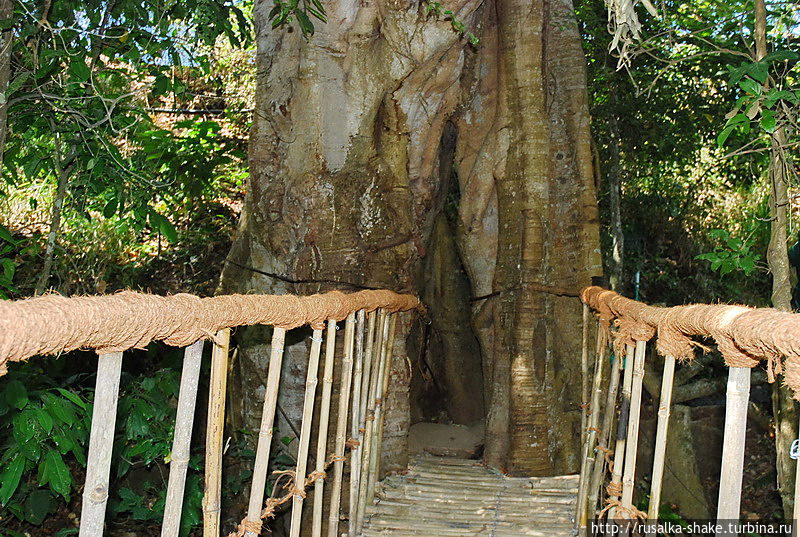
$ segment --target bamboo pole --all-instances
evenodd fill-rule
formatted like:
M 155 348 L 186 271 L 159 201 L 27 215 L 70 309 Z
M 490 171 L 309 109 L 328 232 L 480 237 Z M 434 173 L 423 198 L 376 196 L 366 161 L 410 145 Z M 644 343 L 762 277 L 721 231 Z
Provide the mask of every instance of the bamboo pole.
M 260 527 L 262 508 L 266 486 L 275 413 L 277 403 L 284 348 L 285 329 L 274 326 L 271 343 L 271 352 L 265 389 L 265 396 L 257 446 L 247 515 L 245 521 L 245 537 L 254 537 L 258 534 L 253 528 Z
M 362 416 L 361 412 L 362 402 L 362 383 L 364 375 L 364 342 L 366 317 L 364 310 L 359 310 L 357 316 L 357 322 L 355 348 L 355 358 L 353 386 L 353 410 L 351 418 L 351 438 L 356 440 L 351 451 L 349 494 L 348 537 L 355 537 L 358 489 L 360 473 L 362 442 L 360 430 L 362 429 Z
M 613 484 L 621 483 L 626 446 L 627 428 L 629 421 L 629 417 L 633 376 L 633 367 L 635 348 L 633 345 L 626 345 L 626 355 L 624 367 L 623 381 L 616 441 L 611 480 Z M 608 520 L 614 520 L 616 512 L 616 510 L 613 506 L 608 513 Z M 609 494 L 609 500 L 619 500 L 619 494 Z
M 604 334 L 598 322 L 597 329 L 597 341 L 594 377 L 592 385 L 592 395 L 589 410 L 589 424 L 582 452 L 582 462 L 576 506 L 577 510 L 575 524 L 576 529 L 585 528 L 588 520 L 588 498 L 589 472 L 594 458 L 593 453 L 600 414 L 600 400 L 602 393 L 602 378 L 605 359 L 604 355 L 606 346 L 604 340 Z
M 605 410 L 594 461 L 592 474 L 588 492 L 588 512 L 593 513 L 597 506 L 598 497 L 605 473 L 606 455 L 600 451 L 600 448 L 609 449 L 612 428 L 615 415 L 617 394 L 619 386 L 621 362 L 624 360 L 619 356 L 614 356 L 605 406 Z
M 382 331 L 383 333 L 380 355 L 381 356 L 375 401 L 375 415 L 372 433 L 372 450 L 370 454 L 367 487 L 367 504 L 371 504 L 374 499 L 374 495 L 380 469 L 380 460 L 382 453 L 382 437 L 383 411 L 391 366 L 389 352 L 389 345 L 393 330 L 393 314 L 386 315 Z
M 386 364 L 384 368 L 384 374 L 382 384 L 382 390 L 380 402 L 380 411 L 377 435 L 378 440 L 375 446 L 378 453 L 376 469 L 376 480 L 380 475 L 381 459 L 384 431 L 385 418 L 386 414 L 385 409 L 385 404 L 388 397 L 388 391 L 391 371 L 393 362 L 395 335 L 397 320 L 397 314 L 391 314 L 389 317 L 389 324 L 388 339 L 384 342 L 386 358 L 385 358 Z
M 122 352 L 99 355 L 91 426 L 87 465 L 79 532 L 79 537 L 98 537 L 103 535 L 106 506 L 109 492 L 109 477 L 116 417 L 122 358 Z
M 745 441 L 747 410 L 749 397 L 751 369 L 746 367 L 730 367 L 727 386 L 725 423 L 718 503 L 717 520 L 721 523 L 727 520 L 739 521 Z
M 669 420 L 675 367 L 675 358 L 666 355 L 662 379 L 660 403 L 658 413 L 658 420 L 654 451 L 654 457 L 650 496 L 650 502 L 648 508 L 648 520 L 654 523 L 658 520 L 661 492 L 664 470 Z M 647 534 L 654 536 L 655 532 Z M 648 526 L 653 527 L 655 523 Z
M 334 451 L 333 480 L 328 522 L 328 537 L 336 537 L 339 525 L 342 485 L 344 462 L 345 443 L 347 432 L 347 422 L 352 383 L 355 324 L 355 312 L 351 312 L 346 321 L 345 330 L 344 354 L 342 362 L 342 375 L 340 383 L 340 388 Z
M 325 360 L 324 364 L 322 398 L 320 408 L 320 421 L 317 442 L 315 475 L 325 476 L 326 457 L 332 387 L 333 381 L 336 332 L 336 321 L 329 319 L 327 327 Z M 324 480 L 320 478 L 314 482 L 314 493 L 312 527 L 312 537 L 321 537 L 322 529 L 324 493 Z
M 161 535 L 165 537 L 177 537 L 179 533 L 187 470 L 190 457 L 190 446 L 197 396 L 204 341 L 200 340 L 186 348 L 184 358 L 175 424 L 175 430 L 171 455 L 169 475 Z
M 589 333 L 590 309 L 587 304 L 583 304 L 582 341 L 581 368 L 581 446 L 585 445 L 589 416 L 588 411 L 590 394 L 589 389 L 589 341 L 590 337 Z
M 373 339 L 372 354 L 372 368 L 367 396 L 368 400 L 365 419 L 364 448 L 362 455 L 362 466 L 358 497 L 357 528 L 357 533 L 360 533 L 363 523 L 368 497 L 369 471 L 372 458 L 372 453 L 374 449 L 372 432 L 375 425 L 375 410 L 377 395 L 378 383 L 382 373 L 380 369 L 383 358 L 381 354 L 383 335 L 383 328 L 386 322 L 386 311 L 381 308 L 378 312 L 375 328 L 375 335 Z
M 646 342 L 637 340 L 634 357 L 633 378 L 631 393 L 631 401 L 627 433 L 625 459 L 623 474 L 623 490 L 621 502 L 623 509 L 633 510 L 633 503 L 634 483 L 639 430 L 642 390 L 642 385 L 644 373 L 646 346 Z
M 221 487 L 222 481 L 221 477 L 226 393 L 229 348 L 230 342 L 230 329 L 224 329 L 216 333 L 213 344 L 210 378 L 206 438 L 205 467 L 205 490 L 203 502 L 204 537 L 218 537 L 220 532 Z
M 371 430 L 374 418 L 374 400 L 371 398 L 376 380 L 378 368 L 376 362 L 379 356 L 374 352 L 376 340 L 379 335 L 381 323 L 378 312 L 374 311 L 369 313 L 368 322 L 367 339 L 365 347 L 365 369 L 362 381 L 362 400 L 360 414 L 361 425 L 358 438 L 361 443 L 360 463 L 358 473 L 358 485 L 356 493 L 356 503 L 355 534 L 360 534 L 366 505 L 366 476 L 371 447 Z
M 322 341 L 322 329 L 313 330 L 311 347 L 306 378 L 301 427 L 295 473 L 295 486 L 301 490 L 305 490 L 304 481 L 307 470 L 307 465 L 313 419 L 313 414 L 318 376 L 319 361 Z M 297 491 L 293 496 L 293 501 L 290 528 L 290 537 L 296 537 L 300 535 L 304 495 Z

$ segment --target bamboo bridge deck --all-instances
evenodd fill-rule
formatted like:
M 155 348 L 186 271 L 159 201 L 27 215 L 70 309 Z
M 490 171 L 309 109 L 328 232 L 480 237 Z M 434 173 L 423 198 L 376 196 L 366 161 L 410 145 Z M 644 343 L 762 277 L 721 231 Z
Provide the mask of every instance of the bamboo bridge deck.
M 479 461 L 427 456 L 414 457 L 406 474 L 388 477 L 380 484 L 374 505 L 367 508 L 362 537 L 373 537 L 389 535 L 397 537 L 408 536 L 444 537 L 457 536 L 517 537 L 524 536 L 558 537 L 572 535 L 579 476 L 574 475 L 540 478 L 511 478 L 482 466 Z

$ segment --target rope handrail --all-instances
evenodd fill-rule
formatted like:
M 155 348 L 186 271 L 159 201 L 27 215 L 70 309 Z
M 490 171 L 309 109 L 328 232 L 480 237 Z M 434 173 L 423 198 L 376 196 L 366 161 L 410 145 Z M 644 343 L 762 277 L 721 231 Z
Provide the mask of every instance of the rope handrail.
M 785 384 L 793 390 L 795 399 L 800 400 L 800 314 L 784 312 L 769 308 L 756 308 L 739 305 L 717 305 L 697 304 L 669 307 L 656 307 L 626 298 L 613 291 L 592 285 L 581 292 L 581 300 L 598 314 L 602 324 L 607 328 L 613 321 L 617 327 L 614 337 L 617 347 L 657 338 L 656 347 L 659 354 L 685 360 L 694 358 L 695 350 L 700 344 L 694 341 L 694 337 L 712 337 L 729 367 L 755 367 L 762 360 L 767 361 L 767 370 L 770 380 L 774 380 L 774 374 L 783 374 Z
M 204 298 L 189 294 L 163 296 L 127 291 L 105 296 L 65 297 L 56 294 L 14 301 L 0 301 L 0 376 L 7 373 L 7 362 L 24 360 L 36 355 L 48 355 L 80 349 L 91 349 L 103 354 L 144 347 L 153 341 L 161 341 L 174 346 L 187 346 L 201 339 L 212 339 L 214 334 L 223 329 L 241 326 L 261 324 L 287 329 L 308 325 L 315 329 L 322 328 L 327 320 L 341 321 L 357 310 L 373 311 L 379 308 L 392 312 L 423 309 L 418 297 L 386 290 L 365 290 L 348 294 L 336 291 L 307 296 L 283 295 L 226 295 Z

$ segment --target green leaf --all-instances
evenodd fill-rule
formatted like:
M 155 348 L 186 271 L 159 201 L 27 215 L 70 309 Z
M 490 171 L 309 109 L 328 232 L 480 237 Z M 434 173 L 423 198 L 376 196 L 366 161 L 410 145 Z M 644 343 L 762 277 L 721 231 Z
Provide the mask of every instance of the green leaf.
M 750 64 L 748 70 L 748 74 L 754 79 L 763 85 L 766 81 L 768 76 L 768 64 L 763 61 Z
M 0 487 L 0 506 L 5 506 L 18 487 L 21 477 L 25 467 L 25 458 L 21 456 L 17 455 L 0 475 L 0 483 L 3 483 Z
M 776 120 L 774 114 L 771 110 L 762 110 L 762 116 L 760 122 L 762 129 L 766 132 L 771 134 L 775 131 L 776 127 Z
M 84 82 L 88 81 L 91 75 L 91 70 L 85 62 L 84 57 L 78 56 L 71 61 L 68 70 L 69 73 L 74 80 L 80 82 Z
M 762 90 L 762 86 L 755 80 L 751 78 L 742 78 L 739 82 L 739 86 L 747 93 L 753 95 L 760 95 Z
M 27 404 L 29 399 L 25 386 L 18 380 L 13 380 L 8 382 L 4 391 L 4 397 L 9 406 L 22 410 Z
M 171 242 L 177 242 L 178 239 L 176 230 L 172 223 L 165 217 L 157 213 L 153 212 L 150 216 L 151 225 L 155 228 Z
M 313 24 L 310 20 L 307 14 L 303 11 L 298 10 L 294 13 L 297 17 L 298 23 L 303 34 L 308 36 L 313 35 L 315 30 Z
M 762 61 L 768 62 L 773 61 L 781 61 L 798 59 L 799 55 L 795 52 L 787 50 L 778 50 L 768 54 L 764 57 Z
M 42 463 L 43 467 L 41 471 L 42 476 L 40 481 L 40 485 L 50 484 L 50 487 L 53 491 L 67 499 L 71 491 L 72 481 L 72 477 L 67 466 L 64 461 L 62 455 L 58 452 L 54 450 L 49 450 L 46 454 Z
M 109 218 L 113 217 L 117 210 L 118 204 L 118 200 L 116 197 L 112 197 L 106 204 L 103 209 L 102 213 L 105 218 Z
M 8 230 L 8 229 L 1 225 L 0 226 L 0 239 L 4 240 L 5 241 L 16 245 L 18 242 L 13 237 Z
M 717 137 L 717 144 L 720 148 L 723 146 L 735 127 L 735 125 L 729 125 L 723 129 Z
M 164 75 L 158 75 L 154 81 L 153 86 L 152 92 L 154 96 L 162 95 L 168 92 L 171 84 L 169 78 Z
M 35 525 L 41 525 L 49 513 L 53 510 L 55 503 L 52 494 L 45 489 L 38 489 L 29 495 L 26 500 L 24 506 L 25 519 L 29 522 Z
M 79 407 L 85 410 L 87 409 L 87 404 L 83 401 L 81 397 L 74 393 L 62 388 L 56 388 L 56 390 L 63 396 Z
M 53 430 L 54 423 L 53 419 L 49 413 L 41 409 L 36 409 L 36 416 L 37 420 L 44 431 L 48 434 Z

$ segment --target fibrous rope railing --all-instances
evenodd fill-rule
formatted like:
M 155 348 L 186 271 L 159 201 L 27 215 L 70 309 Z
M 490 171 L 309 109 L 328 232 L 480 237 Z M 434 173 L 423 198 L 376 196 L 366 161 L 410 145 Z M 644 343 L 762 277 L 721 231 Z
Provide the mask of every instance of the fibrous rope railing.
M 0 301 L 0 376 L 6 373 L 8 361 L 20 361 L 36 355 L 54 354 L 80 349 L 91 349 L 103 354 L 144 347 L 153 341 L 162 341 L 173 346 L 187 346 L 201 339 L 211 339 L 219 330 L 241 326 L 261 324 L 287 329 L 308 325 L 315 329 L 322 328 L 327 320 L 341 321 L 356 310 L 374 311 L 379 308 L 392 312 L 422 309 L 420 302 L 416 297 L 385 290 L 366 290 L 348 294 L 336 291 L 308 296 L 282 295 L 227 295 L 205 298 L 187 294 L 161 296 L 125 291 L 112 295 L 67 298 L 59 295 L 50 295 L 15 301 Z
M 650 306 L 596 286 L 583 289 L 581 300 L 598 313 L 601 323 L 608 327 L 612 321 L 618 326 L 614 334 L 617 347 L 657 337 L 656 347 L 659 354 L 682 360 L 692 359 L 699 344 L 693 337 L 713 338 L 728 367 L 753 367 L 766 360 L 768 376 L 773 380 L 775 374 L 783 374 L 785 384 L 793 390 L 795 398 L 800 400 L 800 314 L 789 313 L 767 308 L 755 308 L 738 305 L 711 305 L 699 304 L 670 307 Z

